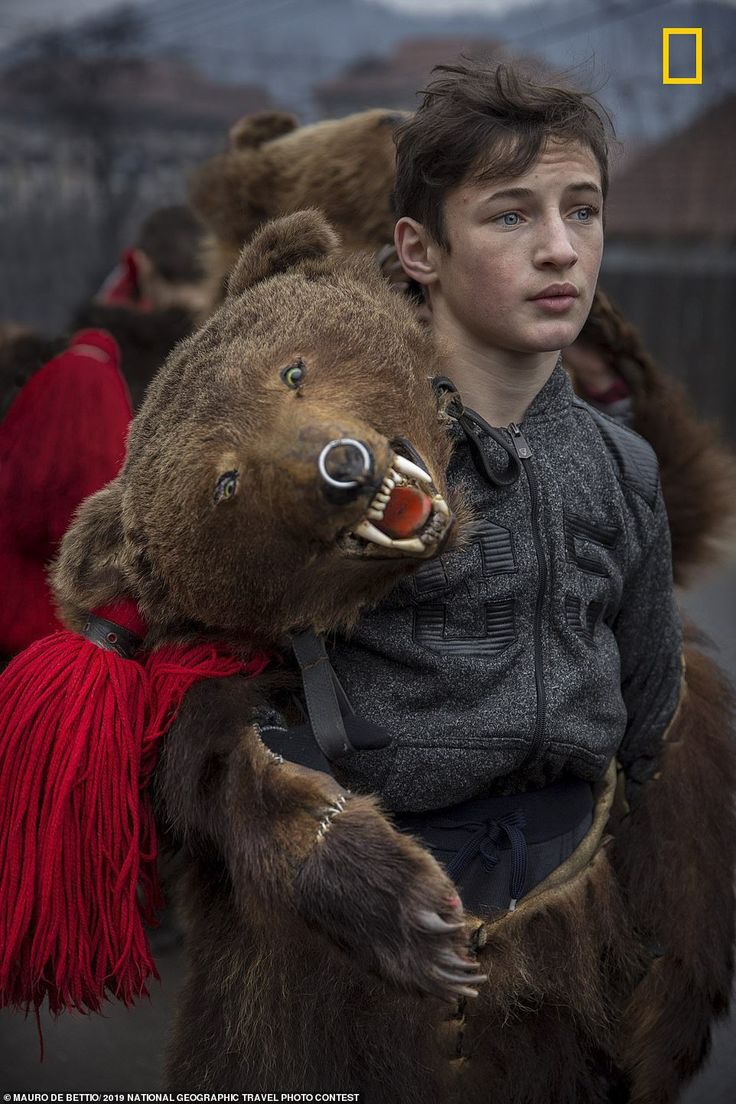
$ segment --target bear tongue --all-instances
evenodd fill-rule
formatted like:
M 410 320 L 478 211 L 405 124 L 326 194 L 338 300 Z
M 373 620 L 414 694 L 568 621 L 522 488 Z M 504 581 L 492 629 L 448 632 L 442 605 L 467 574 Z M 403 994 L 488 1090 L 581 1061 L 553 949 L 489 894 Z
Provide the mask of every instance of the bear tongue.
M 402 486 L 393 488 L 382 519 L 373 522 L 376 528 L 395 539 L 410 537 L 420 531 L 429 517 L 432 507 L 432 499 L 414 486 Z

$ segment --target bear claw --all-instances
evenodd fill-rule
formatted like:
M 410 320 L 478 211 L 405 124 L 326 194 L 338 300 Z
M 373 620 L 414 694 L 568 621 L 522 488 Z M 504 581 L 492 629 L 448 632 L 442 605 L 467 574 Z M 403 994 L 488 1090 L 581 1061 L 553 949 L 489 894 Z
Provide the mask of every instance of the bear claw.
M 417 919 L 417 926 L 422 930 L 434 934 L 447 933 L 460 930 L 464 925 L 462 921 L 450 922 L 443 920 L 438 913 L 424 910 L 420 910 L 415 914 Z

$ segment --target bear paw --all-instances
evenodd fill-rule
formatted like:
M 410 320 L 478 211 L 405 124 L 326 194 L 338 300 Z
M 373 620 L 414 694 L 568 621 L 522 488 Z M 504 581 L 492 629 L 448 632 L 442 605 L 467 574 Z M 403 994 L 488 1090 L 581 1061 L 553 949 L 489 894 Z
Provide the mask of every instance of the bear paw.
M 297 910 L 307 923 L 323 932 L 355 960 L 401 988 L 453 1002 L 460 997 L 477 997 L 476 987 L 486 980 L 467 953 L 468 942 L 456 888 L 433 857 L 418 843 L 394 829 L 368 796 L 337 800 L 321 817 L 314 847 L 296 876 Z

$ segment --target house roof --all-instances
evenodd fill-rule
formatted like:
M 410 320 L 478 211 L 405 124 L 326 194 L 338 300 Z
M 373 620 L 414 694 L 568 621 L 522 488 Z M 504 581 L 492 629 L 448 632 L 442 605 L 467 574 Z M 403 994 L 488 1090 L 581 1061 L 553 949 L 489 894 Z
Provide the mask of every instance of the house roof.
M 638 155 L 613 181 L 607 205 L 607 238 L 698 240 L 736 237 L 736 95 L 732 94 L 699 116 L 684 129 Z
M 54 81 L 50 82 L 47 70 L 42 62 L 30 61 L 0 74 L 0 90 L 4 117 L 36 110 L 50 94 L 49 85 L 55 96 L 68 97 L 68 112 L 82 111 L 88 98 L 114 108 L 120 121 L 132 117 L 176 125 L 194 124 L 227 127 L 244 114 L 269 108 L 274 105 L 266 89 L 253 85 L 226 85 L 214 83 L 188 64 L 168 59 L 150 59 L 131 67 L 112 67 L 105 73 L 91 73 L 76 59 L 55 59 Z
M 496 62 L 511 58 L 512 54 L 501 40 L 468 37 L 409 38 L 400 43 L 392 55 L 386 58 L 367 56 L 347 66 L 338 77 L 317 84 L 314 89 L 315 98 L 326 115 L 339 114 L 345 104 L 350 110 L 379 106 L 414 110 L 417 106 L 417 94 L 426 84 L 435 65 L 459 60 L 461 56 L 488 59 Z

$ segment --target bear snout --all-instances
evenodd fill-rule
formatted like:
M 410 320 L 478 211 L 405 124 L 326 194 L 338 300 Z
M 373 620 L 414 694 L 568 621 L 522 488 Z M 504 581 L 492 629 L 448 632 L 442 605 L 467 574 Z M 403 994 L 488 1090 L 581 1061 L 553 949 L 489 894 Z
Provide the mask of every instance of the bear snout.
M 326 489 L 340 492 L 347 497 L 357 497 L 366 485 L 374 481 L 375 459 L 371 450 L 364 442 L 356 438 L 342 437 L 331 441 L 323 447 L 318 459 L 318 471 Z

